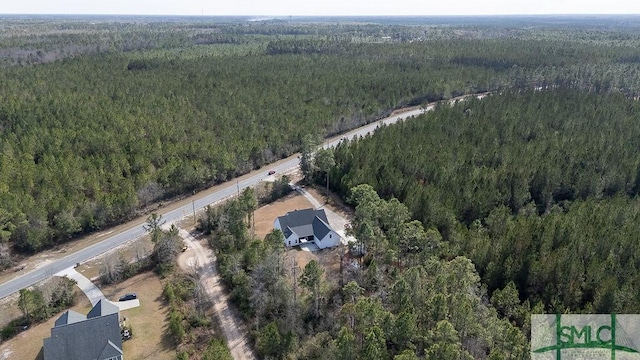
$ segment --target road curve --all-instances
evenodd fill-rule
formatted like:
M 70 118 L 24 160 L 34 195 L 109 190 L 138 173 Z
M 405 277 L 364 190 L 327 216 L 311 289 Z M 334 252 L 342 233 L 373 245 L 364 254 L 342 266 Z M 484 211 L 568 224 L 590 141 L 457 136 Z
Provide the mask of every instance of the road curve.
M 0 289 L 0 299 L 33 285 L 79 262 L 84 262 L 134 239 L 138 238 L 145 234 L 144 223 L 130 228 L 67 256 L 1 284 Z M 253 172 L 255 174 L 240 180 L 233 179 L 227 182 L 219 191 L 203 196 L 197 194 L 193 196 L 191 203 L 167 212 L 158 211 L 167 223 L 174 222 L 199 210 L 206 206 L 220 201 L 232 196 L 247 187 L 254 186 L 267 176 L 267 172 L 273 170 L 277 173 L 281 173 L 291 170 L 299 165 L 298 153 L 275 165 L 271 165 Z M 382 124 L 388 125 L 404 119 L 419 115 L 434 108 L 436 104 L 431 104 L 426 107 L 403 112 L 369 124 L 328 140 L 322 146 L 326 148 L 335 146 L 344 139 L 351 139 L 355 137 L 364 136 L 375 131 L 376 128 Z M 471 96 L 481 97 L 485 94 L 463 96 L 455 99 L 461 99 Z

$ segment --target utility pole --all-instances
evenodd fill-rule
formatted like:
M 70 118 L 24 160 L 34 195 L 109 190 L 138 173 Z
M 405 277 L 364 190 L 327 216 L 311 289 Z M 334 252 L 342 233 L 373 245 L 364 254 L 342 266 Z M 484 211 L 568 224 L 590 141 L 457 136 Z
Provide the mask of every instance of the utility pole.
M 292 264 L 291 268 L 293 271 L 293 276 L 294 292 L 293 290 L 294 298 L 294 304 L 297 304 L 297 271 L 296 271 L 298 267 L 296 264 L 295 259 L 295 257 L 292 257 Z
M 326 197 L 325 204 L 329 202 L 329 171 L 327 171 L 326 176 Z
M 195 208 L 195 204 L 193 199 L 192 202 L 193 215 L 194 221 L 194 225 L 197 224 L 196 215 Z
M 239 198 L 240 195 L 239 180 L 238 179 L 236 180 L 237 184 L 237 192 Z

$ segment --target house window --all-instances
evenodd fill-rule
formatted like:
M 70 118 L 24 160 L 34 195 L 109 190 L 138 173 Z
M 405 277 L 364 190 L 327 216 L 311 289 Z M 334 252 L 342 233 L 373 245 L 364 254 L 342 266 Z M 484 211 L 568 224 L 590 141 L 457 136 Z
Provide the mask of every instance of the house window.
M 332 238 L 332 234 L 330 234 L 329 238 L 331 239 Z

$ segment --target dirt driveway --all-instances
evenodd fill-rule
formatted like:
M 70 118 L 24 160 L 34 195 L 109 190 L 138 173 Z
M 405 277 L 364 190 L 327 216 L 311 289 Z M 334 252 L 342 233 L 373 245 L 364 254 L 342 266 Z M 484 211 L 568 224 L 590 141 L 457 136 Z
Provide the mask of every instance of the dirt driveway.
M 211 250 L 202 246 L 197 240 L 186 231 L 180 228 L 179 233 L 189 250 L 181 255 L 179 261 L 180 266 L 186 271 L 191 271 L 194 267 L 198 267 L 198 272 L 201 276 L 201 280 L 210 298 L 214 304 L 214 309 L 227 342 L 227 346 L 235 360 L 251 360 L 256 358 L 252 350 L 247 341 L 247 331 L 242 321 L 237 314 L 233 312 L 229 305 L 229 298 L 222 284 L 215 265 L 215 256 Z

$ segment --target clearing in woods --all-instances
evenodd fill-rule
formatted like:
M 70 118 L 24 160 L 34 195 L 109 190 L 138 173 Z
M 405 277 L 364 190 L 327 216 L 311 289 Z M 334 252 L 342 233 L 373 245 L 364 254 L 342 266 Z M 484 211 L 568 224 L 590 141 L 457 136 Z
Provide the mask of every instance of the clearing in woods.
M 310 201 L 301 194 L 294 192 L 284 198 L 270 204 L 263 206 L 256 210 L 255 215 L 255 225 L 254 230 L 256 238 L 263 239 L 273 228 L 273 224 L 276 218 L 285 214 L 289 211 L 297 210 L 313 207 Z M 330 249 L 326 249 L 314 252 L 304 251 L 296 247 L 288 250 L 288 256 L 295 259 L 297 267 L 302 270 L 310 260 L 317 260 L 322 266 L 325 271 L 325 279 L 330 280 L 337 281 L 338 277 L 340 256 L 339 258 L 338 248 Z M 350 218 L 350 209 L 342 203 L 340 198 L 332 194 L 329 202 L 325 204 L 324 190 L 318 190 L 313 187 L 305 187 L 306 191 L 325 207 L 346 218 Z M 336 226 L 332 222 L 330 226 Z
M 146 272 L 133 277 L 121 283 L 110 286 L 102 287 L 101 290 L 108 299 L 117 301 L 118 297 L 126 293 L 135 292 L 140 300 L 140 307 L 122 311 L 119 316 L 126 317 L 127 323 L 132 326 L 133 338 L 122 343 L 125 357 L 133 359 L 150 359 L 167 360 L 175 358 L 175 347 L 166 332 L 165 320 L 168 309 L 162 295 L 162 285 L 158 276 L 152 272 Z M 62 313 L 60 313 L 43 323 L 33 326 L 15 337 L 0 344 L 0 359 L 25 360 L 42 359 L 42 353 L 43 339 L 51 336 L 50 330 L 53 326 L 55 321 Z M 88 298 L 77 288 L 77 304 L 70 309 L 86 315 L 89 311 L 91 306 Z

